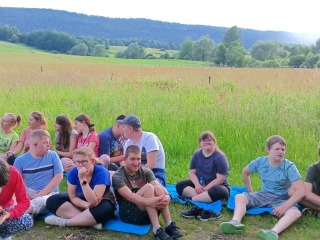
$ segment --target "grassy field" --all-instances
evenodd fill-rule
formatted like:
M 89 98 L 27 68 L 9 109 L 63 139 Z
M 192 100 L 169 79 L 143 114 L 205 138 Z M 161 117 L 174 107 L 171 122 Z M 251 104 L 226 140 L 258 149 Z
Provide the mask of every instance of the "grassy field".
M 22 114 L 23 121 L 20 127 L 16 129 L 19 133 L 26 126 L 29 112 L 36 110 L 43 112 L 48 119 L 50 132 L 54 137 L 53 126 L 55 115 L 66 113 L 73 119 L 81 113 L 88 113 L 99 132 L 112 125 L 117 115 L 134 113 L 141 118 L 143 129 L 157 134 L 163 143 L 166 153 L 166 163 L 168 182 L 174 183 L 187 177 L 189 162 L 193 152 L 198 148 L 198 135 L 206 129 L 214 132 L 221 148 L 227 155 L 230 165 L 229 181 L 231 185 L 242 185 L 241 170 L 252 160 L 258 156 L 265 155 L 265 141 L 270 135 L 281 134 L 288 142 L 286 157 L 295 162 L 303 178 L 308 165 L 317 160 L 317 146 L 319 142 L 320 124 L 320 72 L 316 69 L 257 69 L 209 68 L 208 63 L 171 60 L 131 60 L 108 58 L 82 57 L 43 53 L 32 49 L 0 42 L 0 82 L 1 86 L 0 103 L 0 114 L 11 112 Z M 247 232 L 240 236 L 223 235 L 219 229 L 219 223 L 230 219 L 232 212 L 224 208 L 222 218 L 215 222 L 204 223 L 200 221 L 184 219 L 178 215 L 187 206 L 172 204 L 171 208 L 175 220 L 185 234 L 184 239 L 219 239 L 214 237 L 217 233 L 221 239 L 255 239 L 258 228 L 270 228 L 276 221 L 272 216 L 247 216 L 244 221 L 248 228 Z M 82 239 L 81 234 L 96 239 L 149 239 L 152 235 L 139 237 L 111 232 L 77 228 L 63 229 L 49 226 L 37 221 L 32 231 L 18 235 L 14 239 L 78 239 Z M 301 219 L 292 227 L 279 236 L 283 239 L 317 239 L 320 234 L 318 226 L 320 220 L 308 216 Z M 252 177 L 253 187 L 257 190 L 261 184 L 257 177 Z

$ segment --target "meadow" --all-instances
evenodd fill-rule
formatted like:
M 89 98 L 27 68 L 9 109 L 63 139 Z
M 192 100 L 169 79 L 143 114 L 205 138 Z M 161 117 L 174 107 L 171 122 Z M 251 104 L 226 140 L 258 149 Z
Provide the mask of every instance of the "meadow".
M 230 166 L 229 181 L 230 185 L 242 185 L 241 171 L 249 162 L 259 156 L 265 155 L 265 141 L 270 135 L 281 134 L 288 142 L 286 157 L 296 163 L 303 179 L 308 165 L 318 160 L 317 152 L 320 136 L 320 73 L 318 69 L 259 69 L 211 68 L 208 63 L 173 60 L 130 60 L 110 58 L 82 57 L 46 53 L 17 45 L 0 42 L 0 114 L 7 112 L 19 113 L 24 118 L 21 126 L 16 129 L 19 133 L 27 124 L 28 113 L 37 110 L 44 113 L 49 123 L 49 130 L 54 141 L 53 123 L 56 115 L 66 113 L 73 119 L 81 113 L 88 113 L 98 132 L 110 126 L 118 115 L 134 113 L 141 118 L 143 130 L 154 132 L 161 140 L 165 149 L 168 184 L 187 178 L 190 159 L 193 153 L 198 147 L 198 135 L 205 130 L 210 130 L 215 133 L 220 147 L 228 157 Z M 184 233 L 186 239 L 257 239 L 256 234 L 259 228 L 269 228 L 277 221 L 271 216 L 247 216 L 243 222 L 249 227 L 245 234 L 236 236 L 223 235 L 219 228 L 220 222 L 229 220 L 233 212 L 224 209 L 222 218 L 214 222 L 205 222 L 184 219 L 178 215 L 187 206 L 172 204 L 173 217 Z M 14 239 L 86 239 L 138 239 L 149 239 L 153 234 L 142 237 L 90 229 L 74 228 L 63 229 L 46 225 L 37 221 L 33 230 L 14 237 Z M 280 235 L 280 239 L 316 239 L 320 234 L 318 226 L 320 220 L 310 216 L 303 217 L 292 227 Z M 254 189 L 258 190 L 261 183 L 255 175 L 252 179 Z

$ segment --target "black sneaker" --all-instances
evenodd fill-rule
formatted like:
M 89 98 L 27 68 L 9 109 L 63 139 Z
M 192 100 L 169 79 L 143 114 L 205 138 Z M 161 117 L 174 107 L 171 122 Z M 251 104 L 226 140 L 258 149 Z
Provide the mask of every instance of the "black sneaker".
M 181 213 L 182 216 L 186 218 L 198 218 L 203 210 L 201 208 L 194 206 L 196 207 L 192 207 L 192 208 L 187 210 L 183 210 Z
M 166 232 L 165 233 L 161 227 L 156 231 L 156 234 L 154 234 L 154 240 L 173 240 L 173 238 L 169 236 Z
M 221 217 L 221 214 L 210 210 L 205 210 L 201 212 L 200 216 L 200 220 L 205 221 L 207 221 L 217 219 Z
M 184 235 L 180 232 L 179 227 L 176 226 L 175 222 L 171 222 L 171 224 L 165 228 L 165 232 L 171 237 L 175 239 L 178 238 L 179 238 L 183 236 Z

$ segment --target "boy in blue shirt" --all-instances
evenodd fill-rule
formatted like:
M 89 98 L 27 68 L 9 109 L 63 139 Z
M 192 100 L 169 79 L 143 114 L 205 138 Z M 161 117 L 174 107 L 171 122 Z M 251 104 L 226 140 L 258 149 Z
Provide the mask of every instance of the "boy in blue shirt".
M 280 136 L 276 135 L 268 138 L 266 145 L 268 156 L 260 157 L 254 160 L 242 170 L 242 177 L 248 193 L 238 194 L 235 199 L 235 210 L 231 221 L 221 223 L 220 227 L 223 232 L 228 234 L 243 233 L 246 226 L 240 223 L 245 214 L 247 208 L 266 207 L 274 208 L 272 214 L 280 219 L 272 229 L 259 229 L 258 236 L 262 239 L 269 240 L 278 239 L 278 234 L 287 228 L 301 216 L 301 211 L 294 205 L 303 198 L 305 194 L 304 187 L 300 174 L 294 163 L 284 158 L 286 150 L 286 141 Z M 251 173 L 259 173 L 262 183 L 261 191 L 253 192 L 250 177 Z M 294 189 L 293 194 L 289 197 L 288 191 L 292 186 Z

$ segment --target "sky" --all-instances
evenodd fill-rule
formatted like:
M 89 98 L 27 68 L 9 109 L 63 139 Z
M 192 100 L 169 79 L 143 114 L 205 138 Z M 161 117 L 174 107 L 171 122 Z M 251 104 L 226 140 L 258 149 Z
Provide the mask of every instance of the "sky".
M 116 18 L 141 18 L 186 24 L 206 25 L 230 28 L 235 25 L 240 28 L 245 28 L 259 30 L 269 30 L 320 34 L 320 19 L 319 9 L 315 5 L 316 0 L 293 1 L 291 0 L 198 0 L 156 0 L 89 0 L 0 0 L 0 7 L 46 8 L 51 9 L 63 10 L 91 15 L 102 16 Z

